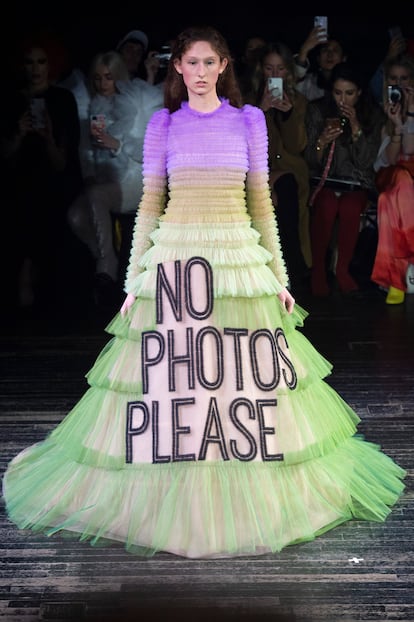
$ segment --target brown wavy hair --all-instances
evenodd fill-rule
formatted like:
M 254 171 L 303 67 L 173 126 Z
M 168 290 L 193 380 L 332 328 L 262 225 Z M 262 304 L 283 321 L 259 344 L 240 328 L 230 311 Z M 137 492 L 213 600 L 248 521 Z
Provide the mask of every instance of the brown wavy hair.
M 221 59 L 219 60 L 227 59 L 228 63 L 225 69 L 219 77 L 217 84 L 217 95 L 221 98 L 228 99 L 231 105 L 239 108 L 243 105 L 239 86 L 235 75 L 234 62 L 227 43 L 221 33 L 211 26 L 194 26 L 188 28 L 183 31 L 174 39 L 171 52 L 171 57 L 169 61 L 166 78 L 164 84 L 164 105 L 171 113 L 179 109 L 182 102 L 188 100 L 188 93 L 181 74 L 177 72 L 174 66 L 174 61 L 182 58 L 191 45 L 199 41 L 208 42 Z

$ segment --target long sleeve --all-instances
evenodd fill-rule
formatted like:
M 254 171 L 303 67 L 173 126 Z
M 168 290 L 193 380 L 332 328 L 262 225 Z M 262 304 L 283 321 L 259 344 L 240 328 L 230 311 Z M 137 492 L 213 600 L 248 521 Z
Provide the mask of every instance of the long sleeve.
M 170 117 L 167 109 L 162 109 L 153 114 L 148 124 L 145 135 L 144 144 L 143 182 L 144 191 L 138 209 L 134 229 L 129 264 L 127 269 L 125 285 L 124 289 L 126 293 L 134 293 L 136 285 L 136 279 L 143 270 L 140 264 L 141 257 L 152 245 L 150 235 L 157 226 L 158 220 L 165 208 L 167 193 L 166 148 L 167 135 Z
M 280 243 L 278 228 L 270 193 L 268 163 L 268 141 L 266 124 L 264 113 L 258 108 L 246 105 L 245 110 L 249 150 L 249 170 L 247 174 L 246 189 L 247 208 L 252 220 L 252 225 L 261 234 L 261 245 L 274 256 L 269 265 L 281 285 L 281 289 L 287 285 L 288 277 Z

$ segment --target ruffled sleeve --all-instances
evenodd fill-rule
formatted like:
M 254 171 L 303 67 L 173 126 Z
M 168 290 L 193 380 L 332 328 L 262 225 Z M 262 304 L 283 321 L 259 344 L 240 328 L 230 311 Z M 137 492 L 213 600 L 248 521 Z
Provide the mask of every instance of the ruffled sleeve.
M 167 142 L 167 136 L 170 118 L 169 111 L 164 107 L 152 115 L 146 130 L 144 144 L 143 181 L 143 194 L 139 204 L 135 223 L 129 263 L 127 270 L 124 291 L 130 293 L 135 294 L 136 279 L 143 269 L 140 265 L 141 256 L 152 246 L 150 235 L 157 226 L 159 218 L 165 209 L 167 194 L 166 150 Z
M 268 264 L 283 289 L 288 283 L 288 277 L 280 243 L 278 228 L 270 193 L 268 163 L 268 138 L 264 113 L 257 107 L 245 105 L 243 109 L 246 124 L 249 149 L 249 171 L 247 175 L 246 186 L 247 209 L 252 219 L 252 225 L 261 235 L 260 244 L 273 255 L 273 260 Z

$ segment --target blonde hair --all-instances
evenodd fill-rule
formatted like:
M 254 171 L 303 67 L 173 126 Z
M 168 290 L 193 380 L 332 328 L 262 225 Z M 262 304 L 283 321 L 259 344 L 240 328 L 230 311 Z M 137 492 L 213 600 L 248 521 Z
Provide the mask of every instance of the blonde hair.
M 94 79 L 98 66 L 102 65 L 108 68 L 115 82 L 120 81 L 129 81 L 129 73 L 125 62 L 121 54 L 114 50 L 104 52 L 100 52 L 93 57 L 90 67 L 88 77 L 88 87 L 92 96 L 97 94 L 97 92 Z

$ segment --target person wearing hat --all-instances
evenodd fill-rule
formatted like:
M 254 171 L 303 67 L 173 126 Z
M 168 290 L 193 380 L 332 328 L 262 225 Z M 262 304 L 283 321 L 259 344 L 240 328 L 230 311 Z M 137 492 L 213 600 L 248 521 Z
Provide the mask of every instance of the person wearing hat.
M 147 52 L 149 43 L 147 35 L 142 30 L 132 30 L 125 35 L 117 44 L 116 49 L 123 57 L 128 69 L 129 73 L 131 79 L 138 77 L 146 79 L 146 71 L 144 63 L 144 59 Z

